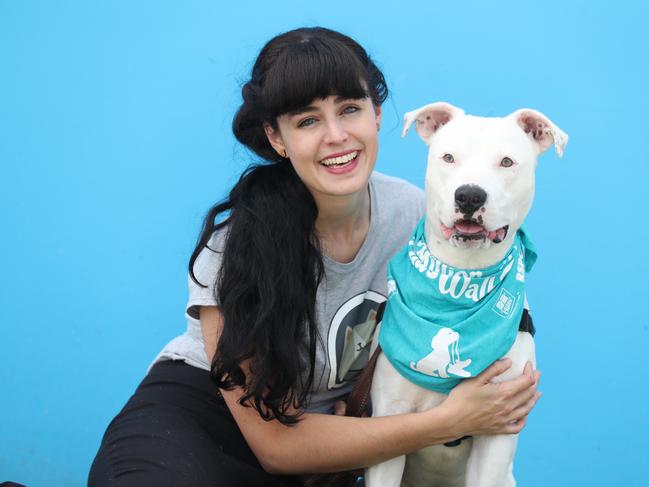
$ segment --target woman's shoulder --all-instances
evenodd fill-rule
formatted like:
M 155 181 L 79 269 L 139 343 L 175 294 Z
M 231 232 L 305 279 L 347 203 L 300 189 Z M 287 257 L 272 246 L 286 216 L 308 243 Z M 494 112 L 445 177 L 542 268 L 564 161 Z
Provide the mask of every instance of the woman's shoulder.
M 194 272 L 198 275 L 197 270 L 201 271 L 206 267 L 214 267 L 214 261 L 221 261 L 221 255 L 223 252 L 225 247 L 227 235 L 227 228 L 221 228 L 213 232 L 205 247 L 202 248 L 194 263 Z
M 419 219 L 423 215 L 425 208 L 425 195 L 423 190 L 417 186 L 403 179 L 383 174 L 375 171 L 371 177 L 371 184 L 375 191 L 376 197 L 381 207 L 388 210 L 390 213 L 407 211 L 409 213 L 415 213 Z
M 189 299 L 186 310 L 190 317 L 198 320 L 198 306 L 205 305 L 218 305 L 216 300 L 214 291 L 217 278 L 219 272 L 222 264 L 224 247 L 227 234 L 227 229 L 223 228 L 214 232 L 210 238 L 206 246 L 201 250 L 193 264 L 193 276 L 188 275 Z
M 384 191 L 392 191 L 401 193 L 405 193 L 406 196 L 411 196 L 415 199 L 424 199 L 424 191 L 417 186 L 403 179 L 375 171 L 371 175 L 371 180 L 374 185 Z

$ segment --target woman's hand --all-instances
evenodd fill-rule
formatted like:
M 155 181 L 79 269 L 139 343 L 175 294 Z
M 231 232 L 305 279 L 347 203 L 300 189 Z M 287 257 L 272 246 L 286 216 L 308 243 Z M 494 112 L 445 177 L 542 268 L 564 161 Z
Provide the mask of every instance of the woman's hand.
M 491 383 L 493 379 L 507 370 L 511 365 L 511 360 L 504 359 L 496 362 L 475 378 L 462 381 L 457 387 L 452 390 L 448 398 L 438 407 L 443 408 L 448 416 L 456 437 L 467 435 L 498 434 L 515 434 L 521 431 L 525 425 L 527 416 L 542 394 L 536 390 L 540 376 L 539 371 L 533 371 L 531 363 L 527 363 L 521 376 L 517 378 L 499 383 Z

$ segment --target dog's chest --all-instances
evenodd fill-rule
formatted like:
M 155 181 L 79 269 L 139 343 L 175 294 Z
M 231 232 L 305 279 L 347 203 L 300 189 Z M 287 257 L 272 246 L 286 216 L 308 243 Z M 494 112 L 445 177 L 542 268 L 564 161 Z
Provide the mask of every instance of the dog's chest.
M 418 451 L 408 455 L 402 480 L 401 487 L 464 487 L 465 481 L 466 464 L 471 450 L 472 441 L 470 438 L 462 441 L 460 445 L 453 447 L 449 447 L 442 445 L 435 445 Z

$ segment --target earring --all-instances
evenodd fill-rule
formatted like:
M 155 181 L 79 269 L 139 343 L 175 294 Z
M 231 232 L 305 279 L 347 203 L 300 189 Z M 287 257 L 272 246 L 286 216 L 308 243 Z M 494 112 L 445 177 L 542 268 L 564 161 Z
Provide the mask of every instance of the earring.
M 380 123 L 378 122 L 376 123 L 377 131 L 378 133 L 380 130 Z
M 280 153 L 280 157 L 287 158 L 287 153 L 285 149 Z

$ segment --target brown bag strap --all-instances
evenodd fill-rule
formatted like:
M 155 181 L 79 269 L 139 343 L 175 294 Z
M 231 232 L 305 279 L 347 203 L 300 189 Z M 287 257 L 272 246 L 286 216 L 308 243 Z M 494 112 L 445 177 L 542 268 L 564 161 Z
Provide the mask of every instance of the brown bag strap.
M 371 358 L 358 379 L 347 400 L 346 412 L 345 416 L 361 417 L 367 414 L 366 409 L 369 403 L 372 378 L 377 359 L 382 349 L 378 346 Z
M 346 412 L 346 416 L 360 417 L 367 414 L 366 410 L 369 403 L 372 379 L 377 359 L 381 352 L 381 348 L 379 344 L 356 382 L 347 400 Z M 385 300 L 379 306 L 377 310 L 376 322 L 378 326 L 382 320 L 386 304 Z

